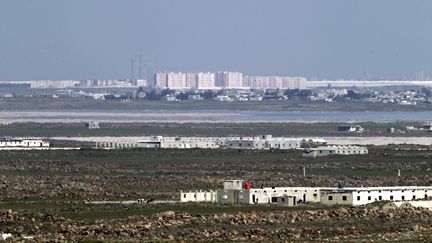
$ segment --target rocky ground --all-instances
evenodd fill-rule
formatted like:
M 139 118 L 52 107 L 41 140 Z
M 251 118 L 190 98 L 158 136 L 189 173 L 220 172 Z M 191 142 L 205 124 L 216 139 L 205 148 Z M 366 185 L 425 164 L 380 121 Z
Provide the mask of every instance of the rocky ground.
M 301 158 L 300 153 L 271 151 L 261 152 L 192 150 L 188 151 L 166 150 L 98 151 L 89 150 L 79 151 L 47 151 L 3 152 L 0 157 L 0 232 L 9 232 L 16 236 L 34 236 L 36 241 L 79 241 L 84 240 L 137 241 L 271 241 L 387 241 L 432 241 L 432 212 L 419 209 L 402 209 L 394 211 L 383 211 L 379 205 L 355 208 L 324 208 L 318 205 L 306 205 L 295 208 L 253 208 L 246 206 L 235 208 L 211 206 L 152 206 L 92 207 L 85 205 L 83 201 L 102 200 L 134 200 L 141 198 L 163 200 L 178 200 L 179 190 L 214 189 L 221 188 L 223 180 L 240 178 L 252 182 L 252 186 L 336 186 L 340 181 L 346 186 L 415 185 L 432 185 L 430 150 L 416 151 L 390 147 L 370 148 L 370 155 L 349 157 L 339 156 L 323 158 Z M 302 166 L 307 167 L 307 177 L 302 177 Z M 402 177 L 396 176 L 397 167 L 402 169 Z
M 39 213 L 35 214 L 8 210 L 0 212 L 0 229 L 12 233 L 15 237 L 14 241 L 21 236 L 35 236 L 34 241 L 51 241 L 64 242 L 90 240 L 139 242 L 144 241 L 170 241 L 187 242 L 191 241 L 248 242 L 254 241 L 259 242 L 265 241 L 276 242 L 307 241 L 352 241 L 356 242 L 363 241 L 371 242 L 392 241 L 432 241 L 432 211 L 421 209 L 411 209 L 383 210 L 378 207 L 368 207 L 366 208 L 348 208 L 282 211 L 275 213 L 268 213 L 256 212 L 246 213 L 205 215 L 177 214 L 173 211 L 166 211 L 150 216 L 133 216 L 123 220 L 100 220 L 90 224 L 83 222 L 77 222 L 53 215 Z

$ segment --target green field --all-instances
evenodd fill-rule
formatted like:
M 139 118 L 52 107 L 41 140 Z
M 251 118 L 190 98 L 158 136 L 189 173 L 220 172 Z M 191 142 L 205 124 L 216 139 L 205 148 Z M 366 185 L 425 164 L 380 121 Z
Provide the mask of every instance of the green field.
M 55 99 L 45 98 L 24 98 L 0 98 L 0 110 L 58 110 L 93 110 L 97 111 L 118 110 L 215 110 L 244 111 L 252 110 L 257 111 L 347 111 L 351 112 L 360 111 L 432 111 L 432 104 L 420 103 L 415 106 L 366 102 L 352 102 L 348 101 L 342 102 L 316 102 L 304 100 L 268 101 L 239 101 L 229 102 L 207 101 L 181 101 L 177 102 L 155 101 L 136 101 L 125 103 L 113 100 L 98 100 L 86 99 L 64 98 Z
M 274 136 L 312 136 L 316 137 L 323 136 L 432 136 L 432 134 L 424 131 L 410 131 L 406 133 L 390 133 L 386 130 L 391 127 L 401 130 L 405 130 L 405 126 L 409 125 L 419 127 L 421 127 L 421 123 L 411 122 L 378 123 L 370 122 L 355 123 L 367 129 L 364 133 L 346 133 L 337 131 L 337 126 L 343 124 L 334 122 L 324 123 L 221 123 L 160 123 L 150 122 L 148 123 L 100 123 L 101 129 L 86 129 L 84 123 L 16 123 L 5 125 L 0 125 L 0 132 L 1 136 L 23 137 L 27 136 L 46 137 L 79 136 L 147 136 L 152 135 L 175 136 L 255 136 L 265 134 L 271 134 Z

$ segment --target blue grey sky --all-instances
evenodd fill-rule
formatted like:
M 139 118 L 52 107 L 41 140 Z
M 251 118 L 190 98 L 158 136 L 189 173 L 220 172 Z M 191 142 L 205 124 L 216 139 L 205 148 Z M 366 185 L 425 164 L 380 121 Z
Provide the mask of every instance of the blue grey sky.
M 296 0 L 81 0 L 1 0 L 0 5 L 0 80 L 59 79 L 113 79 L 130 77 L 131 58 L 141 52 L 146 61 L 155 63 L 158 70 L 187 71 L 208 71 L 227 70 L 240 71 L 252 75 L 299 75 L 321 79 L 358 78 L 414 78 L 416 73 L 423 70 L 426 76 L 432 76 L 432 0 Z

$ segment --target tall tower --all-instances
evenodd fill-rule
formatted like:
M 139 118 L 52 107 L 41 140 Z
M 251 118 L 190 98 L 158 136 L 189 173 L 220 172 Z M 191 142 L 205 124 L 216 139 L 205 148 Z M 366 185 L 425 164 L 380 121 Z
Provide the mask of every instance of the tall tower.
M 135 71 L 136 61 L 135 57 L 132 57 L 131 60 L 131 69 L 130 78 L 131 80 L 135 80 L 136 79 L 135 75 Z

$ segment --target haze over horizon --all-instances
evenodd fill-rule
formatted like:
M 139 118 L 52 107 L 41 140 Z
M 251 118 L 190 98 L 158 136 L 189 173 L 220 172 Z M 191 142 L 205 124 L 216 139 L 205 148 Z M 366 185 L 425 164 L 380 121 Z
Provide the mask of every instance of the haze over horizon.
M 122 79 L 130 77 L 131 59 L 142 53 L 144 61 L 155 63 L 157 70 L 182 71 L 212 71 L 225 70 L 240 71 L 250 75 L 268 75 L 316 77 L 320 79 L 413 79 L 417 73 L 423 71 L 425 77 L 432 77 L 432 66 L 430 62 L 432 55 L 432 28 L 431 1 L 373 0 L 354 1 L 332 0 L 325 1 L 313 0 L 298 1 L 276 0 L 265 1 L 251 0 L 230 1 L 226 0 L 211 1 L 191 0 L 154 0 L 150 1 L 128 0 L 121 1 L 109 0 L 74 1 L 58 0 L 37 1 L 33 0 L 5 0 L 0 2 L 0 80 L 69 79 Z

